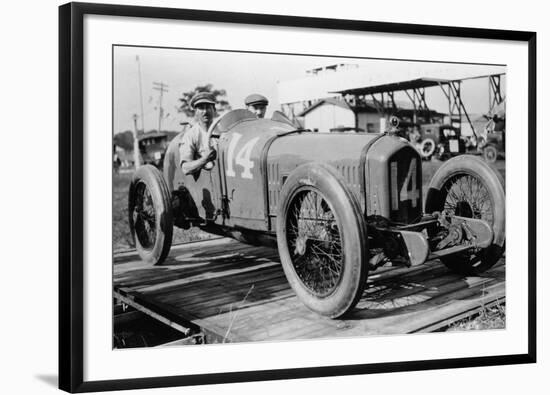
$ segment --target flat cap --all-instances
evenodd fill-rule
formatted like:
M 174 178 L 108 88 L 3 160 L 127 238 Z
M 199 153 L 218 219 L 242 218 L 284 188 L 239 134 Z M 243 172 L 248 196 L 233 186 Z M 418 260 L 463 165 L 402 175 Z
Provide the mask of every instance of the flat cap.
M 266 105 L 268 104 L 268 100 L 265 96 L 258 94 L 251 94 L 245 98 L 245 105 L 247 106 L 251 105 L 260 104 Z
M 191 107 L 195 108 L 195 106 L 201 103 L 207 103 L 215 105 L 216 101 L 214 95 L 208 92 L 199 92 L 194 95 L 191 99 L 190 103 Z

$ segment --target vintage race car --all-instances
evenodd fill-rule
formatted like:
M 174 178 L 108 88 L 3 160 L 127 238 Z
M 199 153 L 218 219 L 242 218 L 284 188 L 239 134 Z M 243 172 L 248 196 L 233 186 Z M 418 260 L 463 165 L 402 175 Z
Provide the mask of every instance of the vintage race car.
M 453 158 L 440 167 L 429 184 L 424 210 L 422 202 L 422 163 L 419 153 L 409 142 L 392 131 L 377 135 L 364 133 L 320 134 L 297 128 L 280 112 L 271 119 L 258 119 L 247 110 L 235 110 L 226 114 L 209 129 L 217 145 L 217 158 L 198 174 L 185 176 L 181 170 L 178 151 L 179 135 L 170 144 L 166 153 L 163 174 L 153 166 L 143 166 L 134 174 L 129 191 L 129 222 L 138 252 L 144 261 L 161 265 L 171 248 L 173 227 L 197 226 L 208 232 L 229 236 L 251 243 L 277 245 L 283 269 L 292 288 L 306 306 L 319 314 L 334 318 L 341 316 L 353 309 L 363 293 L 368 272 L 387 264 L 414 266 L 431 259 L 439 259 L 453 270 L 463 273 L 479 273 L 491 267 L 501 256 L 505 241 L 505 195 L 502 179 L 480 158 L 464 155 Z

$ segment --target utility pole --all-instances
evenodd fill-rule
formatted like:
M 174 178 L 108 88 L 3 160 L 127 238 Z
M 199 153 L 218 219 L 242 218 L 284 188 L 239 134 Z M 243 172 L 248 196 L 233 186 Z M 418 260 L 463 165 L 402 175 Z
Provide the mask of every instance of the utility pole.
M 143 97 L 142 90 L 141 71 L 140 60 L 138 55 L 136 55 L 136 59 L 138 66 L 138 80 L 140 96 L 141 116 L 141 124 L 143 133 L 145 133 L 144 118 Z
M 140 155 L 139 150 L 138 135 L 137 122 L 138 116 L 137 114 L 133 114 L 134 128 L 133 138 L 134 142 L 133 144 L 134 158 L 134 162 L 135 170 L 137 170 L 140 166 Z
M 163 109 L 162 104 L 163 94 L 164 92 L 168 92 L 168 85 L 167 85 L 162 82 L 153 82 L 153 88 L 154 90 L 158 90 L 160 92 L 159 103 L 159 119 L 158 132 L 161 132 L 161 125 L 163 114 Z

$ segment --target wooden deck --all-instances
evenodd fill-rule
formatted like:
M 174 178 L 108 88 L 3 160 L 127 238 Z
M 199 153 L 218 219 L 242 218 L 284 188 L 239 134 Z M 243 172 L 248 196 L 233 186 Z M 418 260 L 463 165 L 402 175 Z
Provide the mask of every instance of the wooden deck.
M 183 332 L 189 328 L 204 334 L 207 342 L 238 342 L 359 336 L 433 331 L 457 320 L 476 313 L 482 307 L 505 299 L 505 268 L 504 259 L 481 277 L 464 277 L 450 273 L 441 263 L 434 261 L 412 268 L 394 267 L 382 268 L 369 274 L 368 284 L 362 298 L 352 313 L 343 320 L 331 320 L 311 312 L 295 297 L 286 280 L 275 249 L 246 245 L 230 239 L 224 238 L 173 246 L 165 265 L 153 267 L 143 264 L 134 251 L 116 254 L 114 258 L 114 297 Z

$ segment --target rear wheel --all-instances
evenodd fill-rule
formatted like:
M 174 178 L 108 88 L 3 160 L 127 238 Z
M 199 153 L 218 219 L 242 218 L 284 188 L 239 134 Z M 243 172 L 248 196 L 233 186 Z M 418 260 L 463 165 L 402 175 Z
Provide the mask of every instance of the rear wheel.
M 430 182 L 426 203 L 426 212 L 431 213 L 435 211 L 471 218 L 481 219 L 485 221 L 492 227 L 494 235 L 492 246 L 467 253 L 441 258 L 442 262 L 454 271 L 465 274 L 478 274 L 492 267 L 499 259 L 504 251 L 505 237 L 505 196 L 502 178 L 481 159 L 470 155 L 461 155 L 450 160 L 440 167 Z
M 366 282 L 367 272 L 367 264 L 366 226 L 358 204 L 353 194 L 349 191 L 341 177 L 328 166 L 320 164 L 306 164 L 296 169 L 286 181 L 282 191 L 277 223 L 277 239 L 279 252 L 285 274 L 291 286 L 301 301 L 310 309 L 322 315 L 334 318 L 340 317 L 353 308 L 361 297 Z
M 489 163 L 493 163 L 497 161 L 498 153 L 496 147 L 492 146 L 493 145 L 489 145 L 485 147 L 484 146 L 483 153 L 485 161 Z
M 173 230 L 173 218 L 169 191 L 162 175 L 158 169 L 151 165 L 141 166 L 135 173 L 130 184 L 128 206 L 130 230 L 135 242 L 136 248 L 142 260 L 150 264 L 161 264 L 165 259 L 171 247 Z

